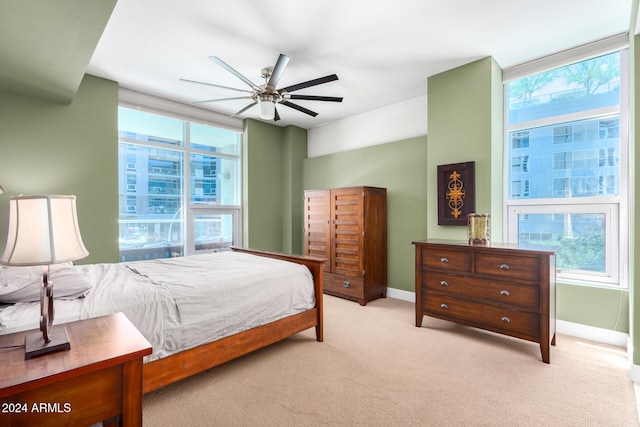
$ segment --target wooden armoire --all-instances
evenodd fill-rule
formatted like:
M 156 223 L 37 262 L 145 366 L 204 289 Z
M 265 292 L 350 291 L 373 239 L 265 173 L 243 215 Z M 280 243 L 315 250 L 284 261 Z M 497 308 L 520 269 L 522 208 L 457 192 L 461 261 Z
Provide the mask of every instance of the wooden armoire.
M 310 190 L 304 191 L 304 212 L 305 254 L 328 258 L 323 275 L 324 293 L 356 301 L 363 305 L 377 298 L 386 297 L 387 287 L 387 213 L 386 188 L 358 186 L 345 188 Z

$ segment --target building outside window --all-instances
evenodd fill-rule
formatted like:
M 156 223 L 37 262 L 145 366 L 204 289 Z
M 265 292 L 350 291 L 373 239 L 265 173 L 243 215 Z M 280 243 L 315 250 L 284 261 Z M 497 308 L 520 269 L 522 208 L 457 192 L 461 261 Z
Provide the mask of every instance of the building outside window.
M 194 254 L 199 252 L 224 250 L 240 242 L 240 162 L 241 133 L 187 120 L 135 109 L 119 107 L 119 244 L 121 261 L 162 258 Z
M 619 50 L 534 74 L 525 75 L 505 83 L 506 127 L 505 151 L 507 240 L 512 242 L 557 246 L 557 278 L 564 282 L 596 285 L 615 286 L 626 283 L 623 273 L 628 251 L 626 241 L 620 230 L 626 230 L 627 166 L 628 134 L 626 130 L 627 51 Z

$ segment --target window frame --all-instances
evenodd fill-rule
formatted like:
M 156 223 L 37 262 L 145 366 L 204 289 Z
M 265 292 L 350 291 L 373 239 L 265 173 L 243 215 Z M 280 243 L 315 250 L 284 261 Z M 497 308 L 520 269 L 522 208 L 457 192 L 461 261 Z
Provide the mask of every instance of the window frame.
M 504 89 L 503 200 L 503 231 L 508 243 L 518 243 L 518 214 L 559 213 L 605 213 L 607 233 L 606 234 L 607 272 L 603 274 L 557 269 L 557 280 L 564 283 L 624 289 L 628 288 L 629 248 L 629 235 L 621 230 L 628 230 L 629 222 L 629 133 L 628 129 L 629 117 L 629 63 L 628 40 L 624 37 L 616 37 L 572 50 L 504 71 L 503 78 Z M 511 179 L 512 158 L 521 154 L 510 151 L 510 133 L 519 133 L 519 142 L 527 130 L 544 126 L 568 124 L 580 120 L 605 118 L 612 115 L 619 115 L 619 192 L 617 196 L 606 195 L 571 198 L 511 199 L 512 186 Z M 509 124 L 509 95 L 507 86 L 510 81 L 548 70 L 558 68 L 617 51 L 620 51 L 620 107 L 610 107 L 598 108 L 514 124 Z M 608 177 L 603 175 L 602 180 L 606 184 Z
M 216 153 L 191 147 L 190 125 L 186 127 L 185 143 L 183 193 L 184 197 L 183 204 L 187 207 L 184 224 L 185 248 L 184 247 L 185 255 L 193 255 L 198 253 L 217 252 L 217 249 L 197 249 L 195 239 L 195 221 L 196 213 L 201 214 L 211 214 L 226 215 L 231 214 L 233 219 L 233 235 L 232 246 L 239 245 L 242 241 L 242 142 L 241 144 L 242 134 L 239 135 L 238 153 L 235 155 L 224 153 Z M 191 200 L 191 194 L 189 190 L 191 187 L 191 154 L 203 155 L 209 157 L 213 157 L 224 158 L 238 161 L 238 167 L 235 193 L 239 204 L 235 205 L 231 205 L 200 203 L 193 203 Z M 187 123 L 196 123 L 202 125 L 216 126 L 196 120 L 192 120 Z
M 192 107 L 148 95 L 121 89 L 119 92 L 120 98 L 118 107 L 130 109 L 183 121 L 184 137 L 184 144 L 180 146 L 172 146 L 149 141 L 143 141 L 122 137 L 118 137 L 118 143 L 131 144 L 165 150 L 183 152 L 183 168 L 181 196 L 183 215 L 182 227 L 183 243 L 183 252 L 185 256 L 198 253 L 217 252 L 219 249 L 197 249 L 195 242 L 195 219 L 196 213 L 227 215 L 231 214 L 233 219 L 233 239 L 231 245 L 240 245 L 243 240 L 242 231 L 242 199 L 242 147 L 242 121 L 238 119 L 231 119 L 213 112 Z M 192 202 L 190 193 L 191 175 L 191 158 L 193 154 L 229 159 L 237 161 L 237 175 L 235 192 L 238 204 L 229 205 Z M 238 133 L 238 153 L 232 154 L 209 151 L 191 147 L 190 128 L 191 123 L 230 130 Z M 213 117 L 219 116 L 220 122 L 203 119 L 204 116 Z M 125 171 L 131 171 L 126 163 Z
M 556 269 L 557 277 L 571 283 L 576 283 L 592 285 L 598 285 L 620 283 L 620 277 L 622 270 L 619 239 L 621 234 L 615 230 L 620 230 L 619 219 L 619 207 L 617 203 L 588 203 L 574 204 L 560 203 L 555 199 L 537 199 L 535 203 L 510 205 L 507 210 L 508 236 L 519 236 L 518 222 L 518 215 L 555 214 L 605 214 L 605 238 L 606 242 L 605 271 L 601 273 L 597 272 L 584 273 L 584 270 Z

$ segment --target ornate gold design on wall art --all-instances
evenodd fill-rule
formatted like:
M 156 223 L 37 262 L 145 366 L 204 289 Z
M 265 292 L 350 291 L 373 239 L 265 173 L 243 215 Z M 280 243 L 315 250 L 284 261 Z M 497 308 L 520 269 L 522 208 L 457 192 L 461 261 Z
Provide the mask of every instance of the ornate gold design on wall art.
M 461 163 L 442 165 L 437 166 L 438 174 L 438 225 L 456 225 L 467 226 L 467 215 L 475 211 L 475 161 Z
M 464 205 L 465 192 L 463 188 L 464 184 L 461 180 L 461 175 L 455 169 L 449 177 L 448 189 L 446 195 L 448 201 L 448 205 L 451 210 L 450 212 L 453 217 L 457 219 L 462 215 L 462 209 Z

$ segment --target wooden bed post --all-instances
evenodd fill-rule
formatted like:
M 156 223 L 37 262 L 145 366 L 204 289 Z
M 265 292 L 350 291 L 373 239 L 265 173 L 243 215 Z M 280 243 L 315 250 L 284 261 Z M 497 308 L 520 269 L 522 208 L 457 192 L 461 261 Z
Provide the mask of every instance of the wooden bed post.
M 308 262 L 304 263 L 309 269 L 313 277 L 316 307 L 317 313 L 317 323 L 315 327 L 316 333 L 316 338 L 318 342 L 323 342 L 323 336 L 324 332 L 323 325 L 323 275 L 324 265 L 327 260 L 323 258 L 315 258 L 307 256 Z

